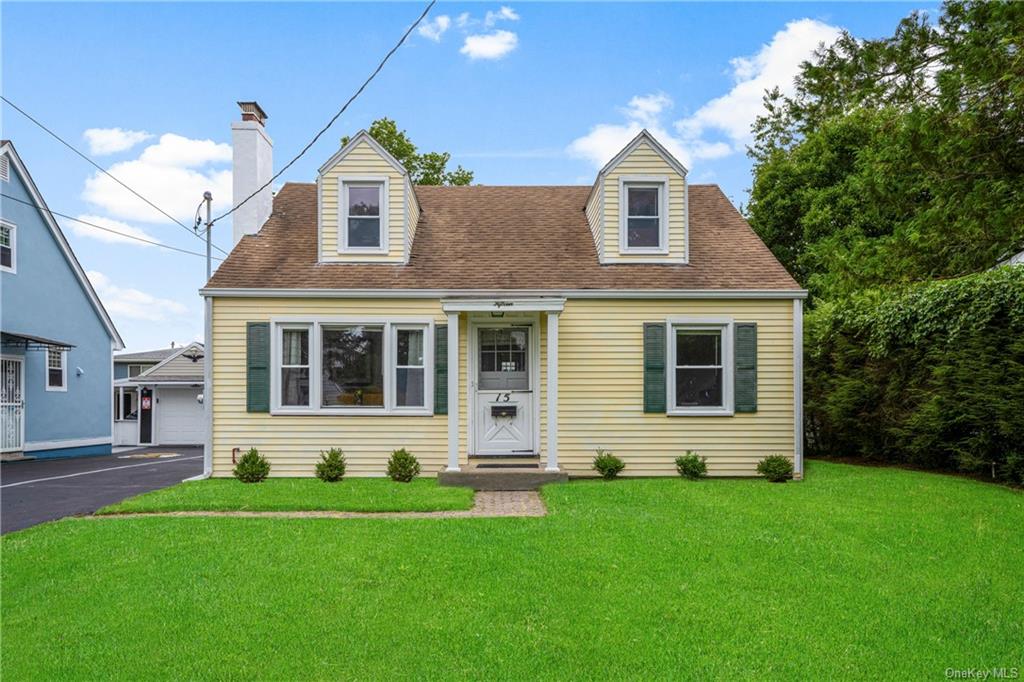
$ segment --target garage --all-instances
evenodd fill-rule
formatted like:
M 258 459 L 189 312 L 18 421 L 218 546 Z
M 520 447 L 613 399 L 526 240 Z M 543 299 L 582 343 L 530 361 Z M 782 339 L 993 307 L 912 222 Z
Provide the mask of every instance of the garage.
M 205 432 L 204 409 L 198 398 L 201 391 L 190 387 L 159 387 L 156 392 L 156 403 L 154 418 L 156 426 L 156 442 L 165 445 L 203 444 L 205 440 Z

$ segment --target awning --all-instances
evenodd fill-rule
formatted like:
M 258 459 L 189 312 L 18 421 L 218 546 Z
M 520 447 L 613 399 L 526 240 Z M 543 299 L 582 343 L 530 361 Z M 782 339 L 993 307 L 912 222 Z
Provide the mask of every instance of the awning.
M 75 346 L 69 343 L 27 334 L 8 332 L 2 332 L 0 335 L 0 345 L 10 348 L 21 348 L 27 350 L 41 350 L 46 349 L 69 350 Z

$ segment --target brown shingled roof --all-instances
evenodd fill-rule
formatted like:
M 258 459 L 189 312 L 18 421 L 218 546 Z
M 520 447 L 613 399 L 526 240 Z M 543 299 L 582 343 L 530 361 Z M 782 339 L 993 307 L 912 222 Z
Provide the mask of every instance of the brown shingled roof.
M 411 289 L 799 289 L 798 285 L 757 236 L 716 185 L 690 185 L 690 265 L 629 264 L 601 265 L 584 212 L 590 186 L 516 186 L 416 187 L 422 211 L 408 265 L 317 263 L 317 185 L 289 183 L 275 196 L 273 213 L 258 234 L 244 237 L 206 285 L 211 288 Z

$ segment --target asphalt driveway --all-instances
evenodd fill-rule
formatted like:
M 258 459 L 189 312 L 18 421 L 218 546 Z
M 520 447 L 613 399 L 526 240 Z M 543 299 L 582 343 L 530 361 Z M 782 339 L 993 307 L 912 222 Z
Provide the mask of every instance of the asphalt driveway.
M 89 514 L 102 507 L 141 493 L 174 485 L 186 478 L 200 474 L 203 468 L 201 446 L 144 448 L 109 456 L 54 460 L 38 460 L 3 463 L 0 467 L 0 533 L 6 533 L 67 516 Z

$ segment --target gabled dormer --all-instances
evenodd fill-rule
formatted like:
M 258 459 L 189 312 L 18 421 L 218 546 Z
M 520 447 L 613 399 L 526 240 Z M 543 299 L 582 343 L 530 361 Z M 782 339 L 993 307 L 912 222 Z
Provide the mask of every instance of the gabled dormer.
M 319 262 L 408 263 L 420 209 L 408 172 L 396 159 L 364 130 L 358 133 L 320 168 L 318 176 L 318 212 Z
M 600 171 L 587 201 L 586 214 L 602 264 L 646 263 L 667 263 L 682 264 L 688 262 L 688 206 L 687 169 L 647 131 L 643 130 Z

